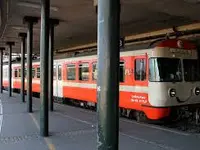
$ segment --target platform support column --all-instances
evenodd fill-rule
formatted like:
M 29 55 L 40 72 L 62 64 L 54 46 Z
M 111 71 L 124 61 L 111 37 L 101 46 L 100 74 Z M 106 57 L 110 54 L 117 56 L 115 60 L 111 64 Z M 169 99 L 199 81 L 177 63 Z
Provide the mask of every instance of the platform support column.
M 49 44 L 49 74 L 48 72 L 49 76 L 49 93 L 48 91 L 49 96 L 48 96 L 50 104 L 50 111 L 53 111 L 54 110 L 53 99 L 53 67 L 54 61 L 53 61 L 54 45 L 54 30 L 55 26 L 59 24 L 59 20 L 55 19 L 50 19 L 50 29 Z
M 3 51 L 6 49 L 4 47 L 0 47 L 0 93 L 3 93 Z
M 98 144 L 97 146 L 98 150 L 118 150 L 119 134 L 119 57 L 120 49 L 119 51 L 120 35 L 120 0 L 98 0 L 98 41 L 98 68 L 97 91 L 97 104 L 98 126 L 98 131 L 97 140 Z
M 40 37 L 40 61 L 41 67 L 40 76 L 41 92 L 40 97 L 41 101 L 40 118 L 40 134 L 45 137 L 49 136 L 49 125 L 48 106 L 48 86 L 49 88 L 48 79 L 48 68 L 49 42 L 49 26 L 50 0 L 41 0 L 41 32 Z
M 25 16 L 23 22 L 28 24 L 27 41 L 27 103 L 28 101 L 27 106 L 28 104 L 27 109 L 27 111 L 30 113 L 32 113 L 32 58 L 33 42 L 33 25 L 37 23 L 38 22 L 38 18 L 36 17 L 29 16 Z
M 19 33 L 19 37 L 21 38 L 21 92 L 20 90 L 21 94 L 21 101 L 24 102 L 25 102 L 25 91 L 24 93 L 25 89 L 25 52 L 26 40 L 27 34 L 25 33 Z
M 7 44 L 9 47 L 8 51 L 9 55 L 8 66 L 8 78 L 9 80 L 8 91 L 10 98 L 12 95 L 12 47 L 14 44 L 14 42 L 7 42 Z

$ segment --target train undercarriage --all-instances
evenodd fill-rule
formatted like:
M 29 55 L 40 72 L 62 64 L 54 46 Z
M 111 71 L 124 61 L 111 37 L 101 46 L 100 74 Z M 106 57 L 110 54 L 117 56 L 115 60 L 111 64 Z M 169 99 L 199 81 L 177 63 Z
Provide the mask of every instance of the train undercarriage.
M 144 112 L 142 111 L 135 110 L 131 109 L 119 108 L 119 116 L 122 117 L 127 118 L 132 120 L 136 120 L 138 122 L 148 123 L 155 124 L 168 124 L 176 122 L 185 121 L 198 125 L 200 124 L 200 104 L 192 104 L 194 105 L 189 105 L 176 107 L 172 107 L 171 110 L 170 116 L 167 117 L 159 120 L 154 120 L 148 119 Z M 94 111 L 98 110 L 97 109 L 97 104 L 95 103 L 83 101 L 75 99 L 64 98 L 58 97 L 54 97 L 54 102 L 62 104 L 65 104 L 91 110 Z M 40 97 L 40 93 L 37 93 L 33 92 L 33 96 L 38 98 Z M 18 89 L 13 89 L 13 92 L 20 93 L 20 90 Z M 4 88 L 4 90 L 7 90 L 7 88 Z
M 168 124 L 186 120 L 195 124 L 200 124 L 200 104 L 197 105 L 193 104 L 193 105 L 177 107 L 172 107 L 171 110 L 170 116 L 167 117 L 159 120 L 154 120 L 148 119 L 144 112 L 131 109 L 120 108 L 119 111 L 119 116 L 122 117 L 127 118 L 132 120 L 136 120 L 138 122 L 148 123 L 157 124 Z M 55 100 L 56 102 L 56 99 L 60 99 L 59 103 L 61 103 L 75 106 L 91 110 L 96 111 L 96 103 L 87 102 L 79 100 L 69 99 L 63 98 L 65 99 L 59 98 L 55 98 Z

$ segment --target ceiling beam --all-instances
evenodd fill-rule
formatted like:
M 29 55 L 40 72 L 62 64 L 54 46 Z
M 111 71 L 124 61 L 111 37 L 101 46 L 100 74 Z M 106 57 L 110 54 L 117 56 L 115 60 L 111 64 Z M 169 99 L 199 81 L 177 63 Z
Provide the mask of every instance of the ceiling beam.
M 125 41 L 139 40 L 140 39 L 144 38 L 157 36 L 167 34 L 165 35 L 169 34 L 174 33 L 174 32 L 173 28 L 166 28 L 168 29 L 164 29 L 150 32 L 139 34 L 128 36 L 125 37 Z M 83 49 L 87 49 L 92 48 L 97 46 L 97 45 L 96 41 L 95 43 L 91 43 L 83 45 L 73 47 L 64 49 L 57 50 L 57 52 L 61 52 L 74 51 Z M 192 23 L 194 24 L 185 25 L 177 27 L 176 28 L 177 31 L 182 32 L 196 30 L 200 30 L 200 23 Z

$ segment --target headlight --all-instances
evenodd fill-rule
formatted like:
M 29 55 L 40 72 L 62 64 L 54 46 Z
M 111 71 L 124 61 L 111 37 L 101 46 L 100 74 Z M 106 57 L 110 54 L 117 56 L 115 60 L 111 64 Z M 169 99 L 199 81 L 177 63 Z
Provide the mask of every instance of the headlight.
M 199 95 L 200 93 L 200 88 L 198 87 L 197 86 L 194 90 L 194 94 L 197 95 Z
M 174 89 L 169 89 L 169 96 L 171 97 L 175 97 L 176 95 L 176 90 Z

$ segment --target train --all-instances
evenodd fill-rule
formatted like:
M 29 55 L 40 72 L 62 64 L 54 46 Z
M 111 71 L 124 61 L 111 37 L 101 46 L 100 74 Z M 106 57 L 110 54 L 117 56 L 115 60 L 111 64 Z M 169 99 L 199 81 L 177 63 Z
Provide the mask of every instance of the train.
M 182 39 L 167 39 L 156 42 L 154 46 L 149 48 L 124 51 L 120 51 L 119 76 L 119 112 L 121 116 L 126 116 L 130 118 L 135 118 L 138 122 L 146 119 L 151 120 L 160 120 L 174 116 L 178 116 L 180 110 L 185 109 L 198 110 L 200 105 L 200 77 L 198 55 L 197 47 L 191 41 Z M 54 59 L 53 80 L 53 97 L 62 99 L 65 102 L 72 102 L 83 107 L 96 108 L 97 102 L 97 87 L 96 83 L 97 79 L 97 56 L 95 53 L 94 55 L 65 58 L 60 58 Z M 40 60 L 33 61 L 32 78 L 32 91 L 35 93 L 40 93 Z M 20 90 L 21 86 L 21 65 L 19 61 L 12 64 L 12 90 Z M 8 88 L 8 64 L 4 63 L 3 68 L 3 87 Z M 27 80 L 25 79 L 25 85 Z

